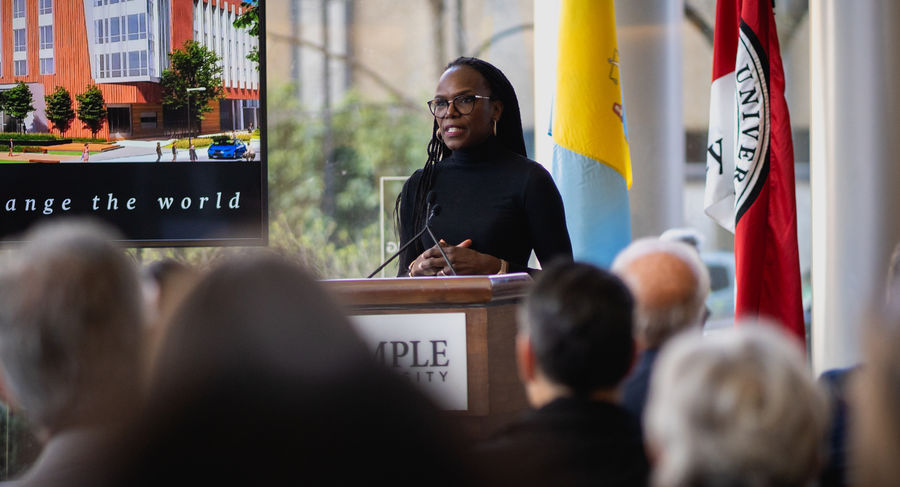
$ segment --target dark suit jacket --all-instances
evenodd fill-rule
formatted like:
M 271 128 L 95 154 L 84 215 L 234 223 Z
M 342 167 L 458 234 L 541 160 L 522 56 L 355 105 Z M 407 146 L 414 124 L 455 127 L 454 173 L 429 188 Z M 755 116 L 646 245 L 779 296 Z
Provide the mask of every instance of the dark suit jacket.
M 638 362 L 630 374 L 623 383 L 622 388 L 623 392 L 622 403 L 625 409 L 632 413 L 639 422 L 642 423 L 643 413 L 646 404 L 653 368 L 659 352 L 659 348 L 652 348 L 644 351 L 640 356 Z
M 610 403 L 570 398 L 560 398 L 538 410 L 530 412 L 477 448 L 476 453 L 484 468 L 497 474 L 497 480 L 505 485 L 528 485 L 583 486 L 591 485 L 640 487 L 646 485 L 649 469 L 638 424 L 634 418 L 620 406 Z
M 850 446 L 848 442 L 848 420 L 850 404 L 848 386 L 851 377 L 862 366 L 858 365 L 853 367 L 825 371 L 820 377 L 819 382 L 826 392 L 830 403 L 832 416 L 827 438 L 830 451 L 825 465 L 820 474 L 819 483 L 820 487 L 842 487 L 848 485 L 848 460 Z

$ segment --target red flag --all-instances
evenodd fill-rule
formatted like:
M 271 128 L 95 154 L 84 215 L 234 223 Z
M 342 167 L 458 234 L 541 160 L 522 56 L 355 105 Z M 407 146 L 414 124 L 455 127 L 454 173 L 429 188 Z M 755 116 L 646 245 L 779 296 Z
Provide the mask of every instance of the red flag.
M 771 0 L 717 0 L 709 142 L 707 154 L 707 182 L 705 204 L 707 213 L 721 224 L 735 233 L 736 299 L 736 317 L 758 316 L 776 319 L 799 338 L 805 342 L 798 252 L 793 150 L 788 110 L 784 95 L 784 75 Z

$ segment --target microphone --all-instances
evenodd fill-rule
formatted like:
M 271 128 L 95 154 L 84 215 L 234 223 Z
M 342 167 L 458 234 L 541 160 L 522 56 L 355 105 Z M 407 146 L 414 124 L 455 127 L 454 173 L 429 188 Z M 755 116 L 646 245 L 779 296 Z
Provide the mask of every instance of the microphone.
M 440 213 L 441 209 L 440 205 L 434 205 L 431 213 L 426 221 L 424 228 L 428 233 L 435 245 L 438 249 L 442 257 L 450 270 L 450 275 L 457 275 L 449 259 L 446 255 L 439 241 L 432 232 L 430 228 L 430 221 L 432 217 L 437 215 Z
M 426 196 L 426 219 L 423 228 L 418 232 L 404 244 L 391 256 L 376 269 L 366 277 L 368 279 L 373 277 L 403 252 L 407 248 L 418 239 L 427 231 L 432 240 L 438 248 L 444 260 L 450 268 L 452 275 L 456 275 L 455 270 L 440 245 L 430 228 L 430 222 L 435 216 L 439 215 L 442 209 L 439 204 L 434 204 L 435 194 L 432 189 Z

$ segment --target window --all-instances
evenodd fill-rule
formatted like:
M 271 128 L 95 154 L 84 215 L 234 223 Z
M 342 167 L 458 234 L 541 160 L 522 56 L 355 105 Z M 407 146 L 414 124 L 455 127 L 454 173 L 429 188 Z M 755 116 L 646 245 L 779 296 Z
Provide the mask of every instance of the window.
M 52 0 L 40 0 L 39 5 L 39 14 L 51 14 L 53 11 L 53 4 Z
M 13 0 L 13 18 L 25 18 L 25 0 Z
M 136 51 L 132 51 L 128 53 L 128 76 L 140 76 L 141 73 L 140 68 L 140 52 Z
M 53 49 L 53 25 L 44 25 L 40 27 L 40 49 Z
M 156 112 L 140 112 L 140 120 L 141 128 L 157 128 L 158 124 L 158 117 Z
M 26 32 L 24 28 L 22 29 L 13 29 L 13 36 L 14 52 L 24 52 L 26 49 Z
M 147 31 L 146 14 L 142 13 L 140 14 L 132 14 L 127 16 L 127 29 L 128 34 L 127 38 L 130 40 L 145 39 L 147 36 Z
M 121 22 L 123 18 L 121 17 L 114 17 L 109 20 L 109 42 L 119 42 L 124 39 L 122 39 L 122 28 Z
M 110 56 L 110 77 L 122 77 L 122 64 L 121 53 L 111 53 Z
M 132 51 L 128 53 L 128 76 L 139 76 L 148 74 L 148 56 L 146 51 Z
M 103 44 L 105 41 L 107 32 L 107 28 L 105 27 L 108 23 L 107 19 L 96 20 L 95 39 L 97 44 Z
M 54 58 L 50 57 L 51 58 L 40 58 L 40 74 L 54 74 Z
M 23 76 L 27 75 L 27 60 L 14 60 L 14 76 Z

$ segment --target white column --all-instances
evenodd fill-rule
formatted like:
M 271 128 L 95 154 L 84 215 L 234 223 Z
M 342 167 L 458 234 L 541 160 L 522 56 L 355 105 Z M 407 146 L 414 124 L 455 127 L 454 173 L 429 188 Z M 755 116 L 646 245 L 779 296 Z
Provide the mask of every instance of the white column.
M 812 332 L 812 358 L 816 372 L 860 362 L 860 334 L 868 313 L 880 307 L 885 297 L 884 284 L 890 251 L 900 238 L 900 218 L 896 215 L 900 205 L 900 137 L 896 134 L 900 121 L 900 93 L 896 81 L 900 75 L 900 61 L 895 53 L 900 47 L 900 38 L 895 23 L 900 16 L 900 4 L 894 0 L 818 0 L 810 3 L 811 45 L 811 169 L 813 317 Z
M 619 0 L 615 2 L 616 9 L 619 59 L 634 183 L 630 191 L 633 238 L 658 235 L 669 228 L 682 225 L 685 172 L 685 137 L 683 117 L 682 54 L 683 0 Z
M 548 134 L 551 118 L 552 106 L 556 83 L 556 67 L 559 23 L 561 0 L 543 0 L 534 2 L 534 70 L 535 160 L 542 164 L 550 170 L 552 164 L 553 140 Z

